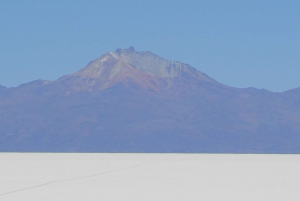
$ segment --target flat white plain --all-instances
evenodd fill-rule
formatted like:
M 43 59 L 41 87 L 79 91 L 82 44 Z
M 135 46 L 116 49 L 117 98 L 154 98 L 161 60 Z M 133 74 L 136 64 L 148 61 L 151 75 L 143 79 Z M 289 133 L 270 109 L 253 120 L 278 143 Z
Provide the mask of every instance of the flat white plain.
M 0 153 L 0 200 L 11 201 L 64 201 L 68 200 L 77 201 L 97 201 L 101 200 L 118 201 L 122 200 L 129 201 L 187 201 L 191 200 L 218 201 L 253 201 L 289 201 L 300 200 L 300 155 L 264 155 L 222 154 L 95 154 L 27 153 Z

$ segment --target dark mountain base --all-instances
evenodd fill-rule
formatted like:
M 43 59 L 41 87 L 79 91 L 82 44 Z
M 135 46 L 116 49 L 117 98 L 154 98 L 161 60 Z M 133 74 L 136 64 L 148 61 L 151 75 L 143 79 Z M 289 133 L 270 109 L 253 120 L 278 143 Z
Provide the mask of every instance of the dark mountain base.
M 226 107 L 226 101 L 221 99 L 215 100 L 201 98 L 203 93 L 180 96 L 171 96 L 167 94 L 148 93 L 131 91 L 120 85 L 107 90 L 95 92 L 85 92 L 68 95 L 58 95 L 54 98 L 50 95 L 41 95 L 34 99 L 23 100 L 21 104 L 15 104 L 10 108 L 2 108 L 1 118 L 6 120 L 1 126 L 0 151 L 5 152 L 106 152 L 110 153 L 119 152 L 153 153 L 157 152 L 162 153 L 300 153 L 300 136 L 298 132 L 279 122 L 275 123 L 266 122 L 261 119 L 257 126 L 249 124 L 249 117 L 237 118 L 239 109 L 240 114 L 245 110 L 250 110 L 251 105 L 242 109 L 238 107 L 235 109 Z M 265 116 L 272 111 L 266 111 Z M 27 96 L 34 96 L 34 94 L 27 94 Z M 39 89 L 39 94 L 44 90 Z

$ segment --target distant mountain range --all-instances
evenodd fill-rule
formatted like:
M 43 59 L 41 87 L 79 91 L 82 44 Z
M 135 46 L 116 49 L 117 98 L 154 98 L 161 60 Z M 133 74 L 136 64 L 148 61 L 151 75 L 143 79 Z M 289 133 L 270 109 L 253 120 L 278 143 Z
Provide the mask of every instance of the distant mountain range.
M 38 80 L 12 88 L 0 87 L 0 151 L 5 152 L 153 152 L 216 153 L 300 153 L 300 88 L 278 93 L 252 88 L 236 88 L 227 86 L 218 82 L 187 64 L 162 58 L 150 52 L 138 52 L 132 47 L 126 49 L 118 49 L 114 52 L 108 52 L 79 71 L 54 81 Z

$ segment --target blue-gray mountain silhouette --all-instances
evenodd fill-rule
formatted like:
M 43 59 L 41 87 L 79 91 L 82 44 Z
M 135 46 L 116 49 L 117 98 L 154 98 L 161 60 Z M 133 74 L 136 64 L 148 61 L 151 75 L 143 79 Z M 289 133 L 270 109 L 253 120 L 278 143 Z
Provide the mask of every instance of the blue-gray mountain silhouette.
M 186 64 L 180 62 L 167 60 L 149 52 L 137 52 L 132 47 L 128 49 L 118 49 L 114 52 L 108 52 L 79 71 L 54 81 L 47 81 L 39 80 L 24 84 L 14 88 L 0 87 L 0 151 L 37 152 L 190 152 L 233 153 L 300 153 L 300 88 L 281 93 L 277 93 L 253 88 L 235 88 L 224 85 L 216 81 L 205 74 Z

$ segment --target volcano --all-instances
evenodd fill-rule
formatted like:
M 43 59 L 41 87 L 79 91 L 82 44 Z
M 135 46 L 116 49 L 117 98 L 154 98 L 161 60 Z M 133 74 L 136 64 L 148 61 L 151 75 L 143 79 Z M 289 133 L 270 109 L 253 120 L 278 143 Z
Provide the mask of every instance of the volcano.
M 95 60 L 79 71 L 52 81 L 38 80 L 12 88 L 0 87 L 0 151 L 23 152 L 145 152 L 149 153 L 158 152 L 169 153 L 173 152 L 192 153 L 300 153 L 300 92 L 299 88 L 280 93 L 252 88 L 236 88 L 227 86 L 217 81 L 187 64 L 176 61 L 171 61 L 149 52 L 139 52 L 131 47 L 127 49 L 118 49 L 114 52 L 109 52 Z
M 192 67 L 186 64 L 181 63 L 164 59 L 150 52 L 136 52 L 133 47 L 126 49 L 118 49 L 114 52 L 109 52 L 89 64 L 81 70 L 71 75 L 66 76 L 58 80 L 65 83 L 75 91 L 83 91 L 104 90 L 112 87 L 117 84 L 121 84 L 132 89 L 134 86 L 138 89 L 145 91 L 159 91 L 168 89 L 175 83 L 176 78 L 185 77 L 204 82 L 217 84 L 216 81 Z

